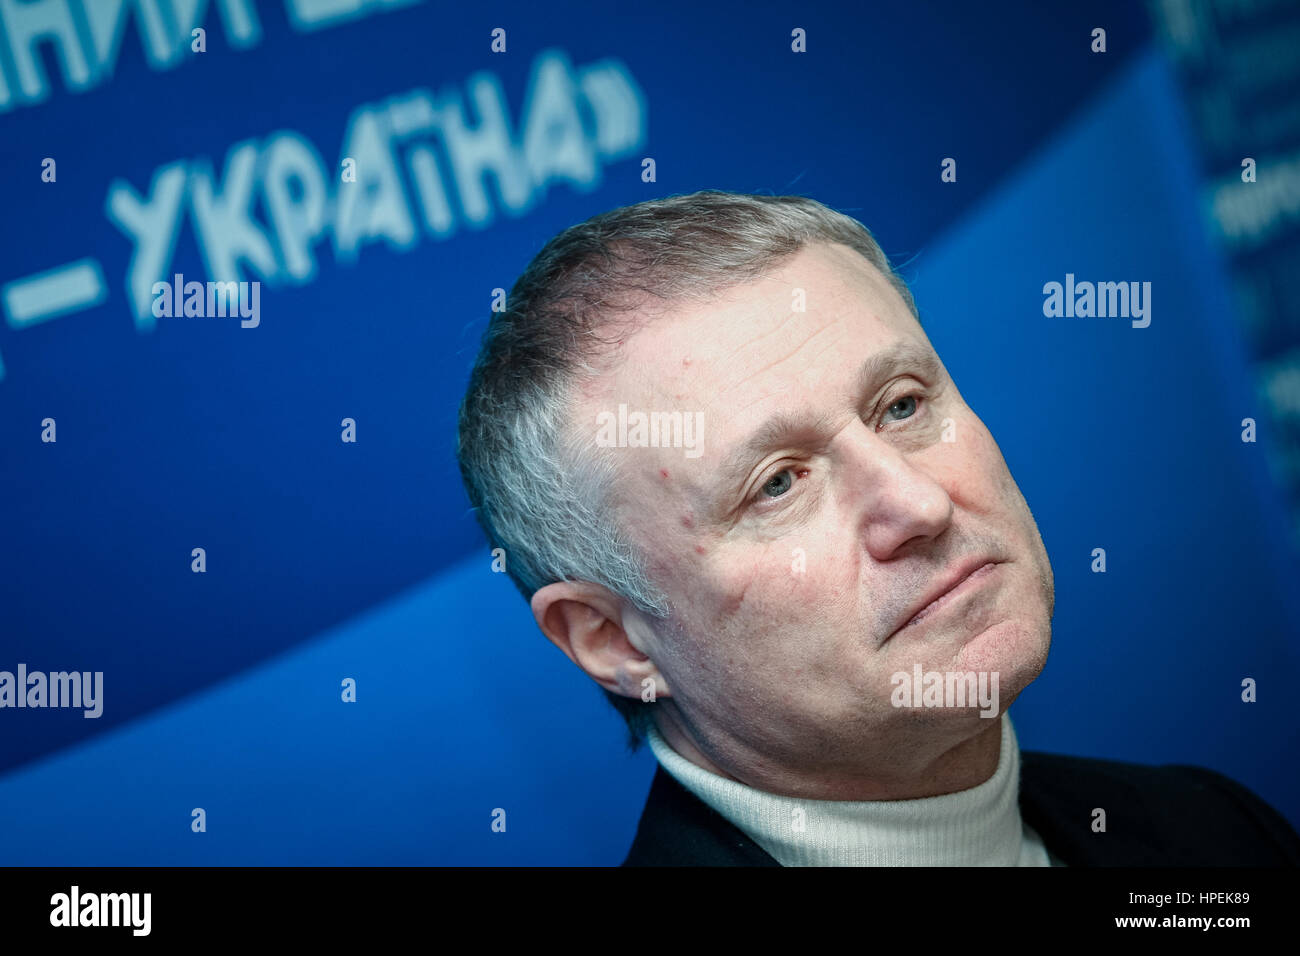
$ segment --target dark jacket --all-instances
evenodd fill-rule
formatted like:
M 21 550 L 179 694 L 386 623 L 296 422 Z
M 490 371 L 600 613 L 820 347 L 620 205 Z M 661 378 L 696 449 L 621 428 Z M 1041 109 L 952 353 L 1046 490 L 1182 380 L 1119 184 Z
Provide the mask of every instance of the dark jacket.
M 1216 772 L 1192 766 L 1149 766 L 1023 751 L 1020 772 L 1020 808 L 1023 821 L 1033 827 L 1051 853 L 1069 866 L 1300 866 L 1300 837 L 1280 814 L 1240 784 Z M 684 788 L 664 769 L 658 766 L 634 841 L 622 866 L 779 866 L 778 862 L 731 823 Z M 1092 831 L 1093 808 L 1106 811 L 1106 832 Z

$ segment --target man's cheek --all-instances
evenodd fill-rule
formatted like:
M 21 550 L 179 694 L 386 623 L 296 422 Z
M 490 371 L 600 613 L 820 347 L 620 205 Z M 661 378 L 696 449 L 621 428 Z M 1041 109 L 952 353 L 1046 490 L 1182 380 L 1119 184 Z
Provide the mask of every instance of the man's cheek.
M 713 548 L 696 544 L 682 561 L 674 576 L 687 607 L 692 607 L 704 622 L 705 629 L 715 633 L 722 629 L 730 630 L 740 627 L 744 630 L 760 625 L 758 621 L 772 606 L 771 598 L 774 590 L 784 590 L 784 583 L 773 572 L 769 550 L 764 548 L 756 558 L 733 549 Z M 705 554 L 696 553 L 703 546 Z
M 750 619 L 753 629 L 771 630 L 792 626 L 807 630 L 823 617 L 837 613 L 856 592 L 845 581 L 845 556 L 828 546 L 829 538 L 802 540 L 792 539 L 765 546 L 759 559 L 751 563 L 729 580 L 724 608 L 729 617 Z
M 961 477 L 961 483 L 967 494 L 978 493 L 985 507 L 1007 500 L 1008 488 L 1014 488 L 1014 484 L 1000 450 L 991 435 L 978 419 L 973 419 L 971 424 L 965 429 L 967 438 L 947 447 L 953 449 L 955 466 Z
M 979 419 L 974 419 L 975 448 L 982 475 L 996 477 L 998 483 L 1011 480 L 1010 473 L 1001 450 L 990 432 Z

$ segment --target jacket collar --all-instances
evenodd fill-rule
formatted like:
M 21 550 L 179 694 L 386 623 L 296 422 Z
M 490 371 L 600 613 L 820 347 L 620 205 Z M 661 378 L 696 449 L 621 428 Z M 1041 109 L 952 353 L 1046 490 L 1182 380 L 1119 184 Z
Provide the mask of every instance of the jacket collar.
M 724 817 L 688 791 L 660 766 L 656 765 L 656 770 L 634 842 L 622 866 L 781 866 L 776 860 Z

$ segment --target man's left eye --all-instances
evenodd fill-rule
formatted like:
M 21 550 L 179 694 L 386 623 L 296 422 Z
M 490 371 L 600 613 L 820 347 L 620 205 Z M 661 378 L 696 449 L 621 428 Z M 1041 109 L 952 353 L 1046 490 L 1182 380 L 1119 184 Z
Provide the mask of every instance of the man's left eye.
M 892 404 L 886 412 L 886 415 L 898 409 L 900 418 L 908 418 L 916 412 L 917 396 L 907 396 Z

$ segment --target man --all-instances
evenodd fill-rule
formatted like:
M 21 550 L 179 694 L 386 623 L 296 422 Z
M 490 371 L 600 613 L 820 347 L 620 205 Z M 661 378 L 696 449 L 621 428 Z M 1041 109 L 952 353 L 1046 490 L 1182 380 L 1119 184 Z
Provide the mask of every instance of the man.
M 1006 709 L 1045 665 L 1054 604 L 1053 573 L 1036 524 L 989 431 L 965 402 L 927 338 L 906 286 L 862 225 L 807 198 L 748 196 L 709 191 L 616 209 L 565 231 L 540 251 L 492 319 L 460 413 L 459 456 L 470 499 L 546 636 L 600 686 L 661 763 L 626 864 L 879 865 L 1296 864 L 1300 839 L 1275 811 L 1231 780 L 1199 768 L 1155 768 L 1020 752 Z

